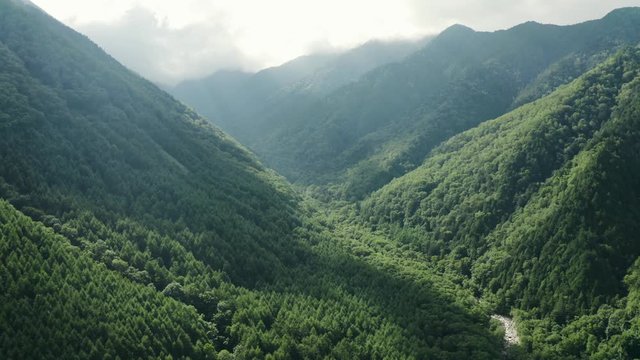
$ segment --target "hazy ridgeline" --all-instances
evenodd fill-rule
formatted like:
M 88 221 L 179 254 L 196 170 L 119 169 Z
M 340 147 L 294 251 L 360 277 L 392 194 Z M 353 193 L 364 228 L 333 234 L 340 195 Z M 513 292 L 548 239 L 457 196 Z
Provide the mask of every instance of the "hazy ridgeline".
M 226 72 L 180 85 L 171 91 L 211 119 L 206 119 L 124 67 L 91 42 L 27 3 L 0 0 L 0 358 L 402 359 L 521 358 L 550 359 L 627 359 L 640 357 L 640 246 L 636 240 L 640 202 L 640 9 L 618 9 L 600 20 L 569 26 L 526 24 L 487 34 L 456 25 L 433 38 L 415 42 L 370 43 L 345 53 L 313 55 L 255 74 Z M 505 349 L 499 324 L 489 318 L 492 313 L 514 315 L 522 344 Z M 214 125 L 227 129 L 256 155 Z

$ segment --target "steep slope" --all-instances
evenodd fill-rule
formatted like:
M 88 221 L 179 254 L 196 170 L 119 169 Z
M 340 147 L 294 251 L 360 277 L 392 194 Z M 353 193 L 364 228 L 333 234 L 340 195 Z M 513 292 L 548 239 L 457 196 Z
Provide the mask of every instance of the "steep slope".
M 219 71 L 205 78 L 184 81 L 166 90 L 183 101 L 218 126 L 242 140 L 243 140 L 248 129 L 245 121 L 263 109 L 270 100 L 280 89 L 298 81 L 308 74 L 335 58 L 336 54 L 320 54 L 316 55 L 303 56 L 278 67 L 270 68 L 254 74 L 240 71 Z
M 297 92 L 321 95 L 326 94 L 344 85 L 355 81 L 368 72 L 382 65 L 398 62 L 424 46 L 430 41 L 431 37 L 425 37 L 418 40 L 377 41 L 373 40 L 353 49 L 340 53 L 333 59 L 326 64 L 307 74 L 283 90 L 286 92 L 296 91 Z
M 636 8 L 616 10 L 603 19 L 571 26 L 558 26 L 526 23 L 508 30 L 489 33 L 479 32 L 457 25 L 446 30 L 421 50 L 400 63 L 381 67 L 369 73 L 358 81 L 336 90 L 322 100 L 295 110 L 264 115 L 269 128 L 261 128 L 263 136 L 248 145 L 270 165 L 291 180 L 305 184 L 319 184 L 336 183 L 337 191 L 349 197 L 361 197 L 418 165 L 431 148 L 453 135 L 511 110 L 513 106 L 545 94 L 564 81 L 570 80 L 623 44 L 637 44 L 640 40 L 640 10 Z M 545 75 L 545 71 L 554 64 L 576 62 L 575 58 L 585 60 L 571 68 L 556 66 L 565 70 L 560 76 Z
M 252 277 L 267 276 L 291 249 L 283 234 L 294 226 L 291 194 L 287 194 L 282 182 L 261 167 L 245 149 L 165 94 L 122 67 L 81 36 L 50 21 L 33 22 L 29 13 L 4 4 L 0 29 L 0 55 L 2 78 L 2 135 L 0 173 L 5 184 L 2 196 L 21 208 L 32 207 L 58 217 L 83 209 L 89 209 L 103 221 L 109 222 L 122 215 L 160 227 L 167 221 L 183 224 L 182 228 L 205 234 L 207 240 L 198 254 L 214 266 L 221 269 L 225 261 L 243 273 L 230 274 L 236 281 L 256 281 Z M 245 250 L 258 256 L 254 259 L 243 256 Z M 175 233 L 178 228 L 164 230 Z M 224 248 L 224 259 L 219 255 Z
M 640 212 L 640 176 L 638 172 L 640 131 L 640 81 L 637 68 L 630 75 L 636 78 L 627 84 L 620 93 L 612 118 L 577 157 L 549 180 L 526 207 L 514 215 L 491 239 L 498 244 L 479 261 L 477 277 L 508 304 L 529 310 L 522 317 L 543 317 L 527 325 L 532 352 L 542 354 L 547 358 L 565 359 L 570 358 L 627 359 L 640 357 L 638 322 L 638 267 L 640 248 L 636 240 L 639 229 L 637 219 Z M 558 323 L 567 325 L 560 331 L 553 325 Z
M 623 277 L 640 252 L 640 246 L 634 239 L 639 229 L 636 220 L 640 212 L 640 177 L 638 173 L 638 124 L 639 83 L 638 78 L 620 93 L 616 110 L 611 119 L 582 152 L 547 180 L 530 202 L 487 239 L 499 245 L 482 259 L 482 271 L 491 269 L 492 276 L 479 270 L 477 275 L 491 289 L 504 289 L 505 293 L 501 298 L 517 300 L 506 304 L 528 309 L 537 308 L 541 313 L 549 314 L 562 322 L 572 318 L 582 310 L 593 310 L 617 295 L 624 293 Z M 520 274 L 526 274 L 527 282 L 523 283 Z M 532 257 L 537 257 L 536 263 L 529 263 Z
M 352 236 L 371 237 L 377 245 L 389 241 L 360 229 L 342 228 L 338 235 L 327 217 L 298 199 L 286 182 L 261 166 L 245 149 L 159 89 L 124 68 L 86 39 L 31 6 L 12 1 L 0 0 L 0 194 L 3 232 L 0 238 L 0 255 L 12 261 L 2 262 L 3 290 L 0 321 L 0 352 L 10 358 L 69 357 L 86 357 L 96 353 L 129 357 L 207 357 L 248 359 L 297 358 L 311 359 L 462 358 L 496 359 L 501 345 L 484 310 L 454 278 L 389 253 L 368 255 L 351 251 Z M 54 271 L 48 277 L 38 272 L 49 263 Z M 53 290 L 42 284 L 47 278 L 62 288 Z M 36 342 L 32 350 L 25 347 L 30 341 Z M 21 279 L 34 280 L 32 288 Z M 55 334 L 60 328 L 70 333 Z
M 228 71 L 222 70 L 202 79 L 188 80 L 180 83 L 173 87 L 166 90 L 218 126 L 223 127 L 225 132 L 238 134 L 239 128 L 237 122 L 225 120 L 248 116 L 244 112 L 247 111 L 246 102 L 252 104 L 256 101 L 255 97 L 259 99 L 267 95 L 249 86 L 244 86 L 254 74 L 238 71 Z M 273 87 L 278 88 L 279 84 L 272 84 L 267 80 L 265 81 L 270 84 L 265 88 Z M 239 98 L 238 93 L 250 99 Z
M 586 358 L 602 360 L 611 359 L 631 359 L 640 357 L 640 349 L 637 345 L 640 339 L 640 297 L 639 276 L 640 264 L 637 260 L 625 278 L 628 293 L 627 297 L 621 299 L 612 306 L 601 306 L 595 314 L 576 317 L 560 329 L 554 321 L 547 319 L 533 319 L 524 312 L 518 312 L 522 323 L 521 329 L 526 335 L 526 349 L 535 357 L 547 359 L 582 359 Z
M 636 48 L 623 51 L 569 85 L 542 99 L 452 138 L 431 153 L 422 166 L 385 186 L 362 203 L 360 213 L 362 218 L 392 234 L 400 241 L 427 254 L 438 256 L 449 266 L 461 270 L 503 313 L 513 307 L 526 310 L 528 315 L 561 325 L 570 321 L 589 322 L 589 315 L 617 305 L 617 300 L 628 293 L 622 281 L 640 255 L 640 247 L 635 240 L 638 229 L 640 177 L 638 173 L 640 133 L 640 50 Z M 565 348 L 557 353 L 558 357 L 594 355 L 598 348 L 579 350 Z M 632 344 L 618 344 L 606 350 L 619 349 L 635 354 Z M 546 347 L 538 337 L 529 347 Z M 592 336 L 602 336 L 595 329 Z
M 144 356 L 161 357 L 171 355 L 175 357 L 210 358 L 215 355 L 206 334 L 210 329 L 194 309 L 160 294 L 144 285 L 131 283 L 117 273 L 97 264 L 77 248 L 71 246 L 68 240 L 21 214 L 2 199 L 0 201 L 0 309 L 0 357 L 7 359 L 29 358 L 56 359 L 73 355 L 79 358 L 114 357 L 127 358 Z
M 342 52 L 319 53 L 300 57 L 282 65 L 264 70 L 254 74 L 229 71 L 221 71 L 203 79 L 189 80 L 167 90 L 245 144 L 254 143 L 262 134 L 263 128 L 269 128 L 270 124 L 262 122 L 266 114 L 294 110 L 341 86 L 354 81 L 367 72 L 381 65 L 399 61 L 425 44 L 428 38 L 415 41 L 392 41 L 388 42 L 372 41 L 350 50 Z

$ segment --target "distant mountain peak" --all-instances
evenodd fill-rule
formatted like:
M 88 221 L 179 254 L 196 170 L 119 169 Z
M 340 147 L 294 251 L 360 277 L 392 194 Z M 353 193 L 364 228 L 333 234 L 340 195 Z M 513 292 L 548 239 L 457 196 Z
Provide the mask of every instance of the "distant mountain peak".
M 519 24 L 513 27 L 514 28 L 535 28 L 540 27 L 549 26 L 551 25 L 547 25 L 534 21 L 526 21 L 526 22 Z
M 443 31 L 442 31 L 441 35 L 447 33 L 464 33 L 474 32 L 476 31 L 467 26 L 460 24 L 455 24 L 448 27 Z
M 17 5 L 22 6 L 26 6 L 31 7 L 46 14 L 47 13 L 43 10 L 37 5 L 31 1 L 29 0 L 8 0 L 11 2 Z
M 463 38 L 476 32 L 473 29 L 464 25 L 459 24 L 455 24 L 450 26 L 441 32 L 436 38 L 437 40 L 442 41 L 443 39 L 446 41 L 450 41 L 453 39 Z
M 623 26 L 635 24 L 640 18 L 640 7 L 625 7 L 613 10 L 606 15 L 602 20 L 606 23 L 610 23 L 615 24 L 619 26 Z
M 17 4 L 27 5 L 30 6 L 38 8 L 38 6 L 34 4 L 34 3 L 29 0 L 10 0 L 13 2 Z
M 609 12 L 604 18 L 605 19 L 612 18 L 616 18 L 622 16 L 640 16 L 640 7 L 624 7 L 616 9 L 615 9 Z

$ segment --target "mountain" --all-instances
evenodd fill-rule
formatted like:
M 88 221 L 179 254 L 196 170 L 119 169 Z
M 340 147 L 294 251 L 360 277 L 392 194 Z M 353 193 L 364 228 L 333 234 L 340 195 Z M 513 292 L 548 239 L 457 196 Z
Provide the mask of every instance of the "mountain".
M 364 74 L 380 66 L 400 61 L 425 45 L 429 42 L 430 36 L 414 41 L 403 40 L 387 41 L 377 41 L 373 40 L 353 49 L 337 54 L 329 61 L 295 82 L 291 82 L 285 92 L 293 91 L 313 94 L 324 95 L 346 84 L 356 81 Z
M 528 331 L 524 346 L 541 358 L 632 358 L 638 356 L 637 313 L 637 263 L 640 256 L 640 247 L 635 239 L 639 228 L 636 220 L 640 211 L 640 175 L 637 170 L 640 163 L 640 48 L 629 48 L 622 51 L 568 85 L 562 87 L 550 95 L 453 137 L 432 151 L 421 166 L 388 184 L 360 204 L 360 218 L 378 229 L 383 229 L 404 245 L 440 259 L 450 268 L 459 269 L 484 297 L 492 300 L 500 313 L 519 308 Z M 622 325 L 614 329 L 601 322 L 604 316 Z
M 61 24 L 33 6 L 9 0 L 0 0 L 0 260 L 0 358 L 58 358 L 62 357 L 272 359 L 471 358 L 490 359 L 499 356 L 502 346 L 500 336 L 485 310 L 459 282 L 456 274 L 441 274 L 417 258 L 401 259 L 390 241 L 359 226 L 337 223 L 311 201 L 302 199 L 283 178 L 262 166 L 249 151 L 178 101 L 116 62 L 88 39 Z
M 276 92 L 289 84 L 294 83 L 335 57 L 335 54 L 320 54 L 297 58 L 279 67 L 267 69 L 255 74 L 237 71 L 222 70 L 202 79 L 188 80 L 168 89 L 172 94 L 194 108 L 224 130 L 242 136 L 238 130 L 244 127 L 241 119 L 249 118 L 268 103 L 270 97 Z
M 34 208 L 59 218 L 71 213 L 87 210 L 108 223 L 123 215 L 132 220 L 166 227 L 164 221 L 180 223 L 181 227 L 162 231 L 172 233 L 186 229 L 207 234 L 208 242 L 202 244 L 198 255 L 220 268 L 226 260 L 245 273 L 231 276 L 237 280 L 268 274 L 274 266 L 274 246 L 288 254 L 290 244 L 280 235 L 295 225 L 292 195 L 278 177 L 261 167 L 252 155 L 223 133 L 155 87 L 127 70 L 83 37 L 50 21 L 32 21 L 33 14 L 5 3 L 2 15 L 0 43 L 2 83 L 2 150 L 0 170 L 3 186 L 2 196 L 20 209 Z M 221 249 L 236 249 L 245 246 L 250 253 L 263 254 L 256 261 L 227 250 L 225 260 L 219 256 Z M 30 31 L 20 31 L 19 26 L 27 26 Z M 235 228 L 245 231 L 225 234 Z
M 282 65 L 266 69 L 253 74 L 236 71 L 219 71 L 205 78 L 185 81 L 167 90 L 181 100 L 244 143 L 260 135 L 255 129 L 257 124 L 266 113 L 281 112 L 283 108 L 295 109 L 361 77 L 365 73 L 379 66 L 401 60 L 424 45 L 429 39 L 429 37 L 414 41 L 371 41 L 350 50 L 313 54 L 299 57 Z
M 79 358 L 144 356 L 165 357 L 171 354 L 182 357 L 203 358 L 215 356 L 212 345 L 207 345 L 209 327 L 193 308 L 172 299 L 144 285 L 132 283 L 98 263 L 70 244 L 69 240 L 20 213 L 4 200 L 0 200 L 0 235 L 3 243 L 0 249 L 2 285 L 0 316 L 0 355 L 7 359 L 27 358 L 54 359 L 74 355 Z
M 640 42 L 640 11 L 637 7 L 616 10 L 602 19 L 570 26 L 545 25 L 529 22 L 507 30 L 492 32 L 477 32 L 460 25 L 452 26 L 402 62 L 381 66 L 364 75 L 359 80 L 334 90 L 321 99 L 295 107 L 285 106 L 272 113 L 267 112 L 254 119 L 256 137 L 243 139 L 265 162 L 292 181 L 305 185 L 327 185 L 344 198 L 360 198 L 419 165 L 430 150 L 447 138 L 549 93 L 559 85 L 568 82 L 612 54 L 621 46 Z
M 336 131 L 349 122 L 355 137 L 373 131 L 397 142 L 377 150 L 389 164 L 407 155 L 421 159 L 388 183 L 384 174 L 375 179 L 354 169 L 346 171 L 347 187 L 294 189 L 287 181 L 261 164 L 250 151 L 166 93 L 121 65 L 88 40 L 25 1 L 0 0 L 0 358 L 58 358 L 63 357 L 241 359 L 523 359 L 626 359 L 640 357 L 640 247 L 637 242 L 640 180 L 640 48 L 624 46 L 636 37 L 638 9 L 621 9 L 600 20 L 566 28 L 528 23 L 497 33 L 479 33 L 457 25 L 402 62 L 378 67 L 312 105 L 285 97 L 307 117 L 277 119 L 304 127 L 361 96 L 382 101 L 377 108 L 365 101 L 342 112 L 363 117 L 333 118 Z M 426 94 L 443 117 L 437 120 L 384 122 L 401 108 L 427 116 Z M 503 330 L 490 314 L 512 315 L 523 342 L 505 348 Z M 232 72 L 217 74 L 231 85 L 255 76 Z M 399 130 L 431 135 L 412 144 Z M 344 201 L 354 189 L 359 182 L 363 201 Z M 328 144 L 309 137 L 308 154 Z M 417 98 L 404 97 L 410 79 Z M 382 138 L 367 137 L 372 146 Z M 272 111 L 292 111 L 287 105 Z

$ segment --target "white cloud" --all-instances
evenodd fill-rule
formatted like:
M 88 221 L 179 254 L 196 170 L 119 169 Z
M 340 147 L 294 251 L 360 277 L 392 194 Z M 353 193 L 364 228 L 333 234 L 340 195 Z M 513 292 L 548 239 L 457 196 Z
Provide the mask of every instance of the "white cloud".
M 479 30 L 492 30 L 506 28 L 528 20 L 546 23 L 568 24 L 601 17 L 615 7 L 640 5 L 640 0 L 603 1 L 599 0 L 439 0 L 215 0 L 32 0 L 39 6 L 67 24 L 84 33 L 123 63 L 154 81 L 172 83 L 185 78 L 202 76 L 224 68 L 253 70 L 278 64 L 300 55 L 321 49 L 352 47 L 368 40 L 418 36 L 437 32 L 454 23 L 461 23 Z
M 255 68 L 258 64 L 252 64 L 236 45 L 233 37 L 225 28 L 214 22 L 202 22 L 189 24 L 180 28 L 172 28 L 166 19 L 160 19 L 146 8 L 136 7 L 126 11 L 119 19 L 108 23 L 99 22 L 76 25 L 77 29 L 86 34 L 114 57 L 135 71 L 150 79 L 161 83 L 170 84 L 185 78 L 202 76 L 208 74 L 213 70 L 227 68 Z

